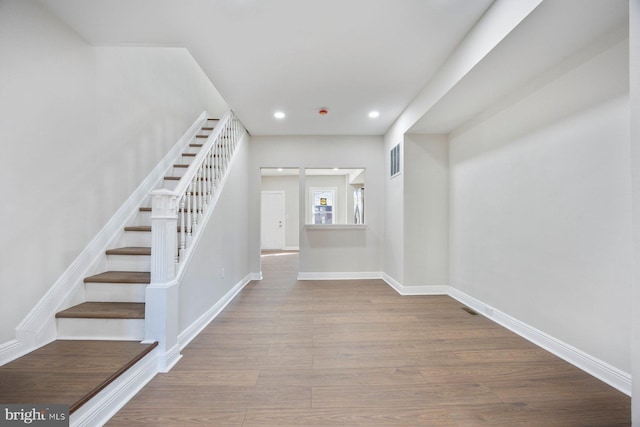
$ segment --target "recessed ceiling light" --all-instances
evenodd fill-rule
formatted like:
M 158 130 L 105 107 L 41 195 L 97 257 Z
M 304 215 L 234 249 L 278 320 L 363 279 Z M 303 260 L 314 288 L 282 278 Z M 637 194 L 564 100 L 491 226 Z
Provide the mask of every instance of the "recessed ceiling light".
M 277 171 L 279 172 L 283 172 L 283 168 L 278 168 Z
M 375 118 L 379 117 L 380 113 L 377 111 L 370 111 L 372 112 L 368 112 L 370 113 L 368 114 L 370 118 Z
M 283 119 L 285 117 L 285 113 L 280 111 L 278 111 L 274 113 L 274 117 L 277 119 Z

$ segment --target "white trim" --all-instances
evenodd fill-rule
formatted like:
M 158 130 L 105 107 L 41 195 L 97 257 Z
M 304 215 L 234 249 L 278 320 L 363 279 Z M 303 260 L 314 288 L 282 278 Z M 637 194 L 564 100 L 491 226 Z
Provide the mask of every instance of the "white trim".
M 449 295 L 451 288 L 450 286 L 440 285 L 427 285 L 409 286 L 405 286 L 400 283 L 385 273 L 381 278 L 402 296 L 421 295 Z
M 307 230 L 364 230 L 368 229 L 366 224 L 305 224 L 304 227 Z
M 23 341 L 14 339 L 1 344 L 0 345 L 0 366 L 1 366 L 26 354 L 33 350 L 32 348 Z
M 111 418 L 130 400 L 157 374 L 157 360 L 158 356 L 156 348 L 115 380 L 99 393 L 83 405 L 75 412 L 70 416 L 70 427 L 90 426 L 99 426 L 103 425 Z
M 209 323 L 219 315 L 222 311 L 235 297 L 252 279 L 250 274 L 248 274 L 231 289 L 217 302 L 201 316 L 183 331 L 178 336 L 178 346 L 183 349 L 207 327 Z
M 299 246 L 285 246 L 283 249 L 283 251 L 298 251 L 300 250 Z
M 123 229 L 136 213 L 143 202 L 153 188 L 164 176 L 166 172 L 172 165 L 175 159 L 195 136 L 207 118 L 206 110 L 196 120 L 174 146 L 123 204 L 114 215 L 49 289 L 16 328 L 16 339 L 24 345 L 23 351 L 15 353 L 5 353 L 19 356 L 53 341 L 56 337 L 56 330 L 55 313 L 69 304 L 77 290 L 83 285 L 83 279 L 92 273 L 94 267 L 114 239 L 121 235 Z M 5 358 L 3 354 L 1 363 L 6 363 Z
M 552 336 L 529 325 L 454 288 L 451 288 L 450 296 L 473 309 L 479 313 L 544 349 L 559 357 L 629 396 L 631 395 L 631 375 Z
M 382 279 L 382 272 L 299 272 L 298 275 L 297 280 L 351 280 L 374 279 Z
M 163 373 L 168 373 L 182 357 L 180 345 L 176 344 L 169 350 L 166 353 L 162 354 L 159 351 L 158 358 L 158 372 Z
M 260 281 L 263 279 L 263 275 L 261 271 L 257 273 L 251 273 L 249 274 L 250 280 Z

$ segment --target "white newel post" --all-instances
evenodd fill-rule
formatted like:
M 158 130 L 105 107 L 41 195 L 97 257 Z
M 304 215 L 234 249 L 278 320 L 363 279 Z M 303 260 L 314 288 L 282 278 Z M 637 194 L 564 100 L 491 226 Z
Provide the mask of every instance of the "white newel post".
M 152 202 L 152 209 L 151 220 L 152 228 L 151 257 L 151 284 L 146 288 L 145 325 L 145 342 L 151 342 L 158 341 L 160 353 L 158 368 L 160 372 L 167 372 L 180 357 L 178 343 L 178 309 L 179 289 L 175 275 L 176 271 L 177 239 L 178 222 L 177 209 L 178 198 L 173 191 L 164 189 L 151 192 Z

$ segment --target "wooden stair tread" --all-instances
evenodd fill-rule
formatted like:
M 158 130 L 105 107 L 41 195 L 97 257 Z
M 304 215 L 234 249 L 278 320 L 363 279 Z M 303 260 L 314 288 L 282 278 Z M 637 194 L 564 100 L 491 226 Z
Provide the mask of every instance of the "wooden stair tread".
M 152 210 L 152 208 L 150 207 L 141 207 L 138 209 L 142 212 L 151 212 Z
M 198 154 L 194 153 L 182 153 L 182 156 L 187 157 L 194 157 Z
M 124 271 L 108 271 L 85 278 L 83 282 L 87 283 L 150 283 L 150 272 Z
M 196 135 L 196 138 L 207 138 L 211 135 L 202 135 L 198 134 L 200 135 Z
M 125 227 L 125 231 L 147 232 L 151 232 L 152 230 L 150 225 L 146 226 L 135 226 Z M 193 193 L 193 194 L 197 196 L 201 194 L 197 192 Z M 181 226 L 177 226 L 177 231 L 181 230 Z M 185 212 L 189 211 L 193 212 L 194 210 L 185 209 Z
M 190 143 L 189 146 L 195 148 L 199 148 L 203 147 L 204 144 L 198 143 Z
M 125 229 L 125 231 L 140 231 L 144 232 L 151 231 L 151 226 L 126 226 Z
M 173 167 L 176 168 L 187 168 L 191 165 L 187 164 L 174 164 Z
M 106 255 L 151 255 L 151 247 L 123 247 L 121 248 L 110 249 L 106 251 Z
M 104 319 L 144 319 L 145 309 L 145 303 L 117 302 L 85 302 L 69 308 L 60 312 L 56 313 L 56 318 L 81 318 Z
M 202 127 L 201 130 L 206 131 L 210 131 L 214 130 L 214 127 Z
M 134 341 L 72 340 L 57 340 L 0 367 L 0 401 L 4 404 L 23 404 L 27 402 L 45 402 L 49 404 L 66 404 L 70 406 L 70 413 L 74 412 L 157 347 L 157 343 L 144 344 Z

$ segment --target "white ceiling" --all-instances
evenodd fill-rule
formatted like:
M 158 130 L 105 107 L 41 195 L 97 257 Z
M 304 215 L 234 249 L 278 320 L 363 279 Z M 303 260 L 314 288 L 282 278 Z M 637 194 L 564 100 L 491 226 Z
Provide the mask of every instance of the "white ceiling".
M 548 0 L 543 2 L 529 15 L 494 49 L 460 81 L 410 129 L 410 133 L 434 133 L 447 134 L 477 117 L 492 114 L 523 96 L 538 89 L 564 73 L 571 67 L 590 58 L 596 53 L 621 39 L 628 37 L 628 0 Z M 574 102 L 584 102 L 580 97 L 575 97 Z
M 253 135 L 383 135 L 494 0 L 487 0 L 169 0 L 40 0 L 42 4 L 93 45 L 133 45 L 182 46 L 188 49 L 221 94 Z M 275 110 L 283 110 L 287 117 L 279 122 L 272 117 Z M 381 117 L 371 120 L 367 113 L 378 109 Z M 330 111 L 325 117 L 318 114 L 320 107 Z

